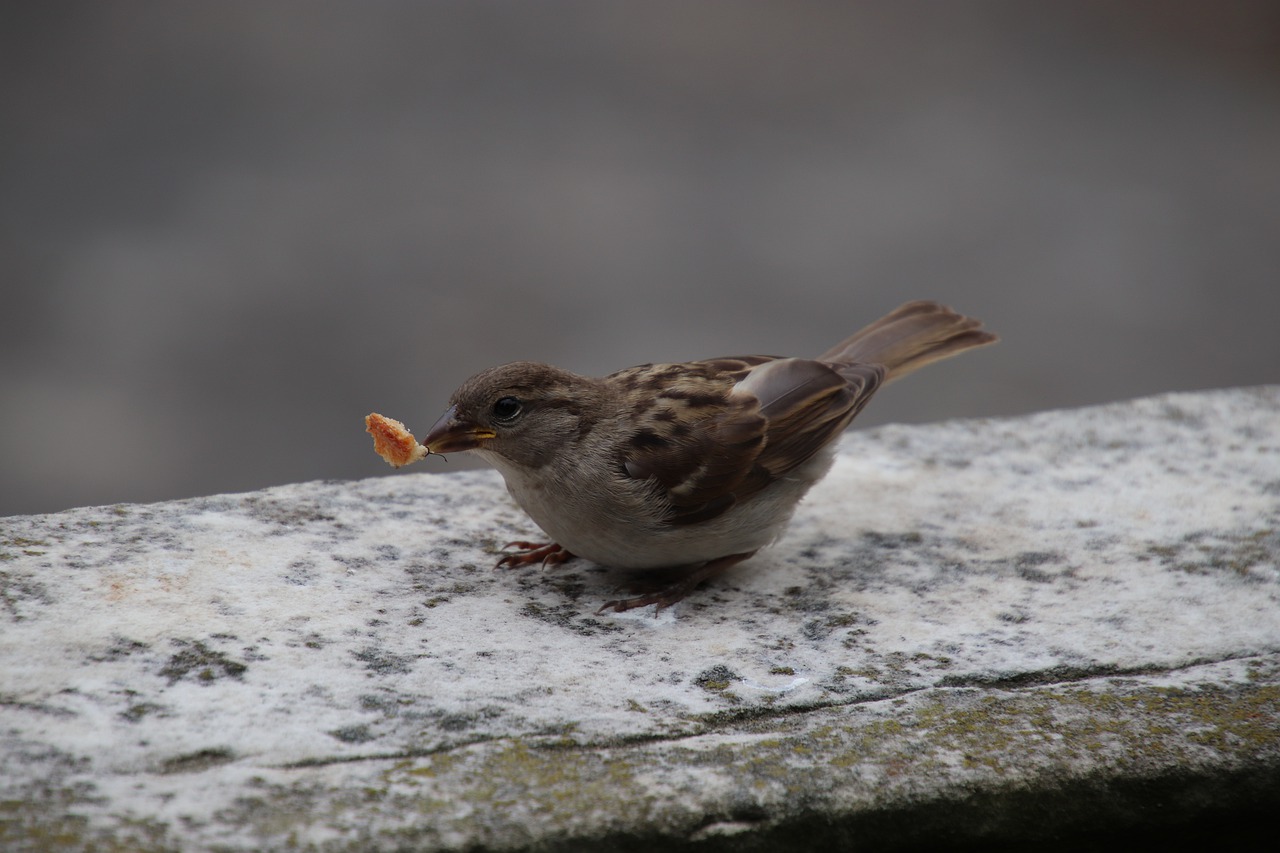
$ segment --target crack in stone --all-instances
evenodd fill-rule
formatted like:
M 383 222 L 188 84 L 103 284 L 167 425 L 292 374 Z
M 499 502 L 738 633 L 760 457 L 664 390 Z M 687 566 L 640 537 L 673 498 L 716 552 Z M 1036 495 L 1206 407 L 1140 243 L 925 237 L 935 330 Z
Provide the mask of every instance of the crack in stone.
M 1198 667 L 1267 656 L 1278 653 L 1280 649 L 1265 649 L 1260 652 L 1243 653 L 1212 658 L 1195 658 L 1175 666 L 1148 664 L 1125 667 L 1108 664 L 1091 667 L 1087 666 L 1060 665 L 1041 670 L 995 676 L 973 675 L 945 675 L 938 683 L 939 687 L 953 688 L 970 687 L 1005 688 L 1038 687 L 1077 683 L 1102 678 L 1148 676 L 1184 671 Z
M 390 752 L 343 756 L 322 756 L 276 765 L 277 769 L 286 770 L 306 769 L 364 762 L 393 761 L 431 757 L 476 745 L 513 739 L 509 736 L 487 736 L 459 742 L 446 744 L 430 749 L 413 749 Z
M 1260 653 L 1229 655 L 1219 658 L 1197 658 L 1175 666 L 1146 665 L 1131 667 L 1104 665 L 1093 667 L 1061 665 L 1038 671 L 1005 676 L 945 676 L 937 682 L 907 689 L 869 694 L 841 701 L 804 703 L 777 708 L 749 708 L 733 711 L 719 711 L 689 718 L 702 725 L 687 730 L 623 735 L 584 742 L 571 740 L 560 734 L 544 733 L 482 737 L 429 749 L 311 758 L 276 766 L 282 770 L 304 769 L 370 761 L 392 761 L 431 757 L 480 744 L 513 741 L 522 738 L 542 738 L 526 743 L 529 749 L 544 751 L 582 751 L 625 748 L 661 743 L 674 743 L 719 732 L 747 722 L 803 716 L 814 712 L 899 699 L 928 690 L 953 690 L 979 687 L 1017 690 L 1079 683 L 1105 678 L 1147 676 L 1184 671 L 1204 666 L 1266 657 L 1280 653 L 1280 649 L 1268 649 Z

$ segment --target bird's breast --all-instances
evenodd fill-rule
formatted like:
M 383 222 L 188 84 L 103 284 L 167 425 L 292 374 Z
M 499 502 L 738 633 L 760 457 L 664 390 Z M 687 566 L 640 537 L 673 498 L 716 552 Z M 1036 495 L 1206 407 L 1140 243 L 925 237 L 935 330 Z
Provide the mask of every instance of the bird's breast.
M 798 502 L 816 479 L 801 477 L 780 480 L 714 518 L 690 525 L 672 525 L 664 520 L 665 506 L 648 482 L 584 470 L 566 471 L 526 471 L 503 460 L 491 460 L 505 479 L 508 490 L 519 505 L 551 539 L 578 556 L 606 566 L 631 569 L 661 568 L 702 563 L 728 555 L 754 551 L 770 543 L 783 533 Z

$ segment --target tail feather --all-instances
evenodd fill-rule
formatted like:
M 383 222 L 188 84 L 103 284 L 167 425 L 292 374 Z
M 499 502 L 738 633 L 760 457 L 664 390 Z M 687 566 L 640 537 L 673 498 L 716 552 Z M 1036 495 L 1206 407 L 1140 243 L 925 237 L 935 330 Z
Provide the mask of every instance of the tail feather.
M 967 350 L 995 343 L 998 339 L 996 335 L 981 329 L 980 321 L 958 314 L 948 307 L 929 301 L 915 301 L 904 304 L 894 311 L 857 332 L 818 357 L 817 361 L 835 365 L 880 364 L 886 368 L 886 383 L 900 378 L 930 363 L 956 355 Z

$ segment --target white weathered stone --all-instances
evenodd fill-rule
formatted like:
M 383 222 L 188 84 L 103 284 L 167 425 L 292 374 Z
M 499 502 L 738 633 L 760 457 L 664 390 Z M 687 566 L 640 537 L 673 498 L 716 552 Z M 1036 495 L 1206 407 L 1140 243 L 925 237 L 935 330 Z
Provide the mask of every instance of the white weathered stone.
M 0 848 L 85 848 L 110 841 L 131 849 L 516 847 L 597 840 L 792 838 L 1015 838 L 1113 819 L 1142 821 L 1144 797 L 1159 789 L 1164 803 L 1252 807 L 1275 799 L 1280 768 L 1280 386 L 1159 397 L 1075 411 L 850 433 L 831 476 L 810 493 L 785 539 L 672 609 L 596 616 L 596 607 L 621 591 L 622 576 L 580 561 L 553 569 L 493 570 L 498 546 L 538 535 L 490 472 L 395 474 L 360 482 L 312 483 L 148 506 L 122 505 L 0 520 Z M 354 423 L 352 453 L 369 451 Z

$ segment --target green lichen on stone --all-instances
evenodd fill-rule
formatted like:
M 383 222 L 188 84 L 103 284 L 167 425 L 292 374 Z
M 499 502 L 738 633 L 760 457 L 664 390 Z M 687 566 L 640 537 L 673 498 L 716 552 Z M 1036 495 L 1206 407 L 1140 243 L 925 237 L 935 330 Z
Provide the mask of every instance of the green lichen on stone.
M 700 673 L 694 680 L 695 684 L 704 690 L 711 692 L 725 692 L 733 682 L 742 680 L 740 676 L 722 664 L 717 664 Z
M 360 744 L 376 739 L 376 735 L 372 732 L 369 726 L 364 724 L 356 724 L 328 731 L 327 734 L 343 743 Z
M 651 835 L 684 840 L 710 817 L 744 815 L 771 826 L 819 815 L 824 822 L 862 819 L 887 806 L 901 808 L 901 792 L 925 784 L 931 801 L 985 792 L 994 814 L 1004 808 L 1001 791 L 1052 799 L 1064 785 L 1092 785 L 1091 778 L 1159 778 L 1197 766 L 1221 768 L 1269 757 L 1272 765 L 1280 763 L 1280 684 L 1270 681 L 1234 686 L 1154 687 L 1119 679 L 1007 689 L 969 687 L 932 690 L 894 701 L 767 709 L 758 707 L 687 717 L 682 730 L 627 742 L 595 743 L 575 732 L 474 741 L 411 757 L 375 760 L 384 766 L 356 786 L 329 786 L 305 767 L 252 782 L 252 792 L 216 818 L 268 846 L 308 847 L 307 836 L 337 834 L 329 850 L 448 846 L 509 846 Z M 87 848 L 84 823 L 47 813 L 22 839 L 62 839 L 70 850 Z M 213 749 L 176 757 L 159 771 L 185 774 L 208 770 L 235 759 L 229 751 Z M 718 778 L 722 793 L 709 798 L 672 796 L 671 786 L 685 779 Z M 139 827 L 129 834 L 135 850 L 167 850 L 162 825 L 148 839 Z M 1252 669 L 1259 679 L 1274 678 L 1274 665 L 1260 664 Z M 0 803 L 0 813 L 36 806 Z
M 158 769 L 161 774 L 200 772 L 234 760 L 235 756 L 230 749 L 220 747 L 218 748 L 208 748 L 185 754 L 174 756 L 163 761 Z
M 225 654 L 210 648 L 203 641 L 175 641 L 181 649 L 171 656 L 158 673 L 167 678 L 171 685 L 189 676 L 194 676 L 198 683 L 208 684 L 225 677 L 241 679 L 248 668 L 246 664 L 232 659 Z
M 24 620 L 28 615 L 25 611 L 30 604 L 47 604 L 52 600 L 46 586 L 27 573 L 0 570 L 0 609 L 7 613 L 10 619 L 16 622 Z
M 1150 688 L 1130 694 L 1079 687 L 1035 689 L 1005 694 L 975 695 L 974 701 L 956 703 L 953 697 L 940 697 L 922 704 L 899 720 L 886 720 L 861 728 L 857 750 L 845 750 L 832 757 L 835 764 L 847 763 L 887 750 L 918 770 L 929 764 L 959 759 L 963 766 L 983 769 L 997 775 L 1025 775 L 1029 767 L 1041 764 L 1064 767 L 1073 762 L 1129 770 L 1158 766 L 1170 766 L 1193 760 L 1192 744 L 1244 758 L 1266 752 L 1280 755 L 1280 728 L 1274 723 L 1280 713 L 1280 686 L 1270 685 L 1249 691 L 1231 693 L 1213 688 L 1196 689 Z M 902 751 L 891 740 L 908 732 L 916 748 Z
M 65 753 L 53 753 L 45 757 L 49 760 L 47 776 L 22 785 L 6 788 L 0 802 L 0 851 L 102 851 L 106 853 L 168 853 L 182 849 L 172 840 L 168 824 L 158 820 L 121 817 L 110 826 L 94 825 L 84 813 L 108 802 L 94 784 L 77 777 L 86 769 L 87 762 Z
M 504 847 L 523 834 L 528 844 L 535 838 L 523 825 L 521 815 L 538 815 L 540 821 L 553 820 L 567 835 L 573 827 L 641 826 L 656 809 L 656 800 L 637 779 L 637 765 L 651 764 L 623 750 L 617 751 L 537 739 L 515 739 L 453 748 L 439 753 L 392 762 L 381 775 L 381 784 L 366 786 L 357 791 L 310 788 L 304 785 L 262 785 L 261 796 L 220 817 L 225 822 L 246 826 L 265 840 L 290 832 L 290 824 L 278 822 L 282 814 L 306 824 L 320 814 L 324 823 L 358 838 L 358 827 L 375 825 L 380 846 L 393 842 L 424 848 L 448 843 L 481 846 L 503 842 Z M 358 842 L 337 849 L 363 849 Z
M 950 669 L 953 665 L 953 661 L 950 657 L 944 656 L 937 656 L 923 652 L 919 652 L 912 655 L 910 659 L 912 662 L 923 666 L 928 670 L 941 670 Z
M 1271 527 L 1229 532 L 1195 531 L 1174 542 L 1148 544 L 1145 555 L 1157 558 L 1165 565 L 1180 571 L 1192 574 L 1202 574 L 1227 571 L 1246 578 L 1255 566 L 1273 565 L 1280 561 L 1280 532 Z
M 16 536 L 11 537 L 0 537 L 0 563 L 13 562 L 23 557 L 36 557 L 43 556 L 47 553 L 46 548 L 51 546 L 47 540 Z
M 148 716 L 154 714 L 163 713 L 165 709 L 162 705 L 150 702 L 139 702 L 129 706 L 125 711 L 121 712 L 119 716 L 123 719 L 132 723 L 136 723 Z

